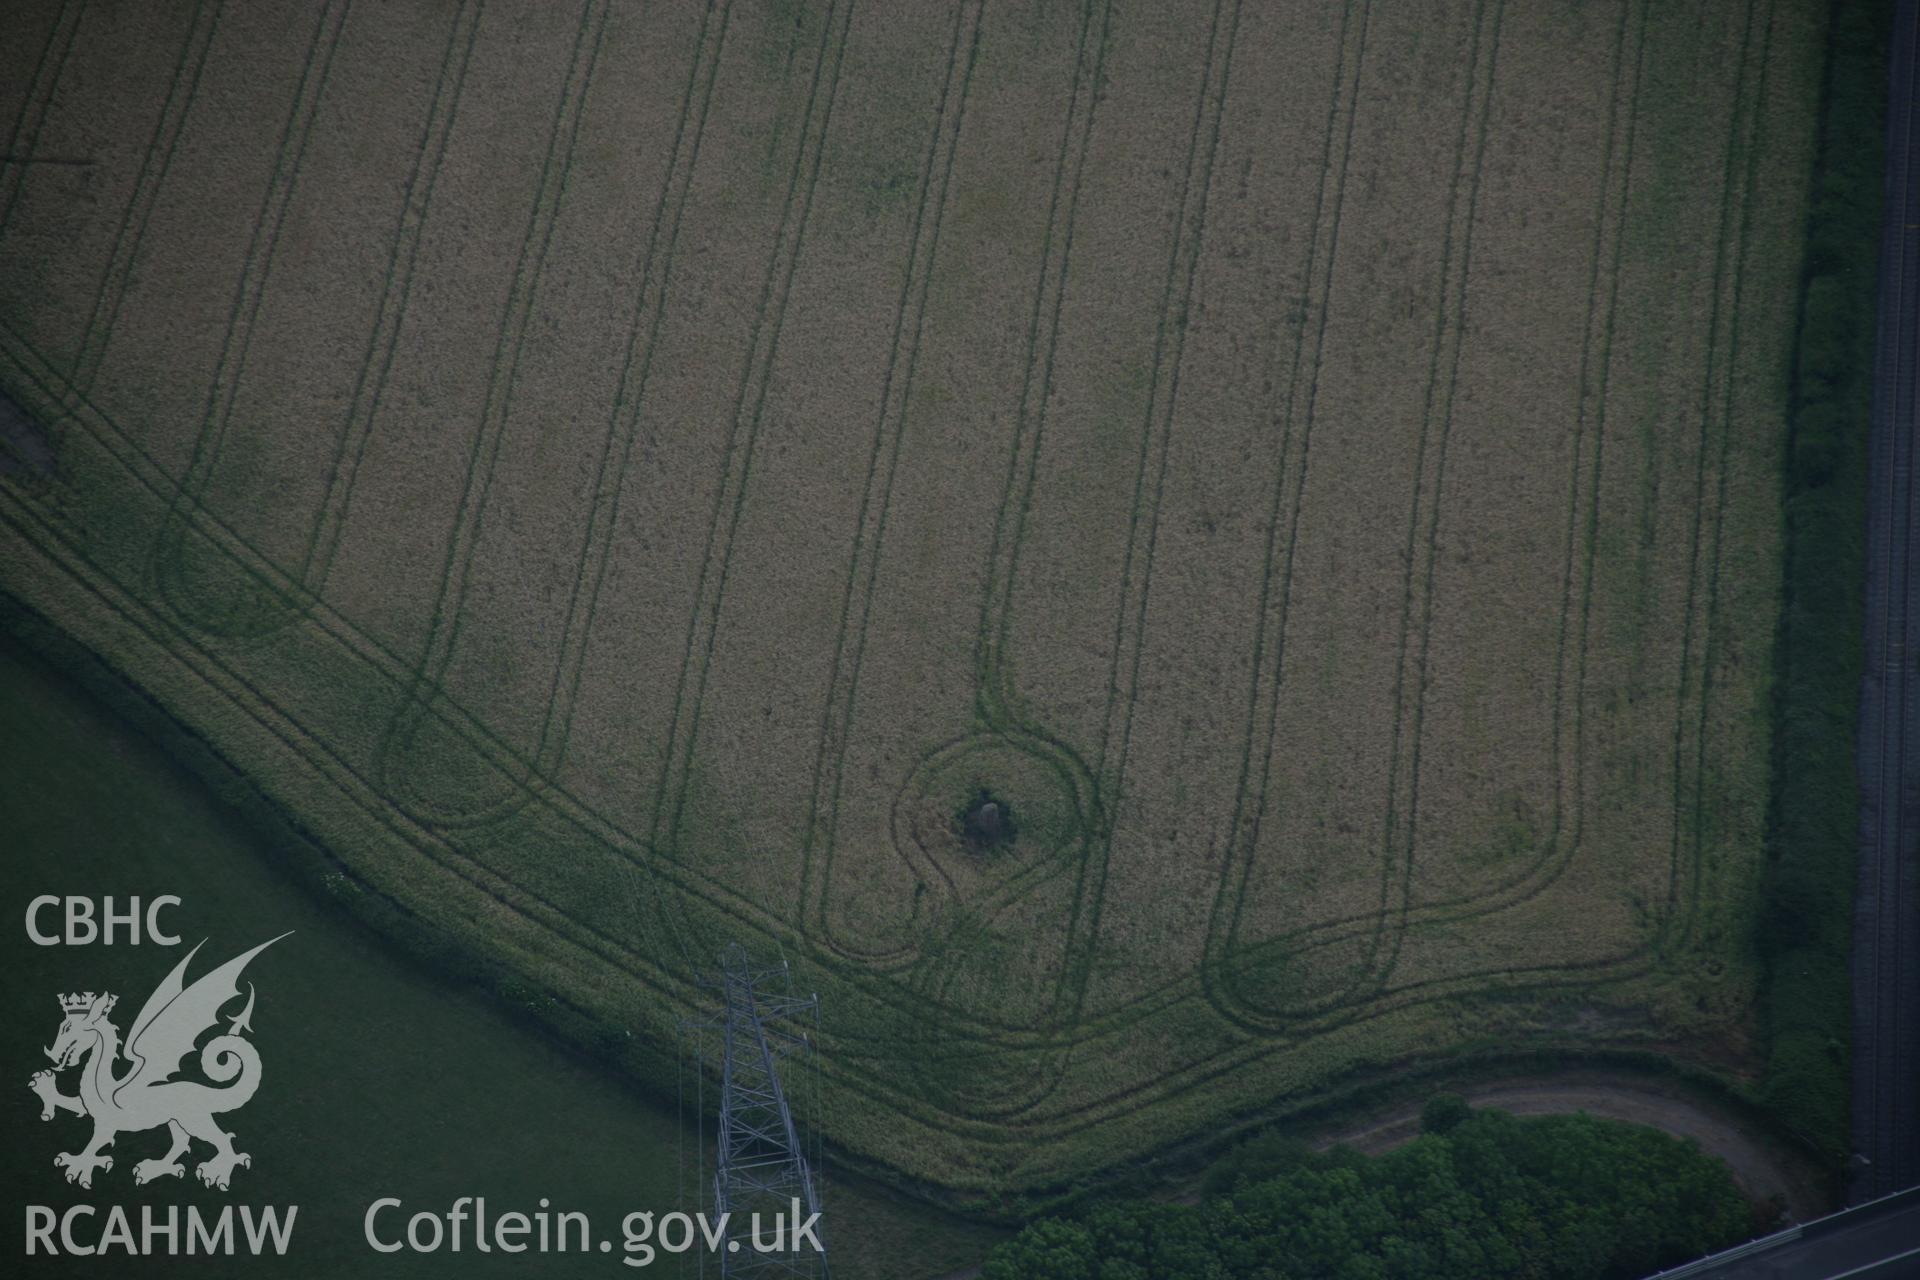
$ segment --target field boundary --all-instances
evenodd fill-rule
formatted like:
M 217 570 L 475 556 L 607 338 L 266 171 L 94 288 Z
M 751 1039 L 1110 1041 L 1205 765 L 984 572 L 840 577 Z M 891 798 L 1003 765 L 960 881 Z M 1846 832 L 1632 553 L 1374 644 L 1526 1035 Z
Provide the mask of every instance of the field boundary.
M 1779 1121 L 1839 1166 L 1847 1151 L 1850 1040 L 1858 1033 L 1849 1010 L 1849 956 L 1855 953 L 1855 891 L 1867 884 L 1856 734 L 1862 731 L 1867 564 L 1868 425 L 1873 415 L 1871 289 L 1887 168 L 1882 165 L 1886 51 L 1894 7 L 1885 0 L 1845 0 L 1828 15 L 1798 293 L 1780 497 L 1784 516 L 1781 609 L 1774 652 L 1768 845 L 1756 942 L 1764 967 L 1762 992 L 1766 1061 L 1761 1093 Z M 1855 1126 L 1871 1111 L 1866 1089 L 1857 1084 Z M 1853 1149 L 1862 1151 L 1873 1135 L 1855 1128 Z
M 212 474 L 255 312 L 269 293 L 275 237 L 292 201 L 308 133 L 325 89 L 324 77 L 345 19 L 345 0 L 326 0 L 291 105 L 279 104 L 286 125 L 260 200 L 199 438 L 184 478 L 164 462 L 167 443 L 142 433 L 136 412 L 123 427 L 100 409 L 79 371 L 47 358 L 24 333 L 0 323 L 0 384 L 19 389 L 36 416 L 56 422 L 62 434 L 61 473 L 46 493 L 0 490 L 0 531 L 14 550 L 17 572 L 7 587 L 25 605 L 71 621 L 76 644 L 92 645 L 115 670 L 140 671 L 152 698 L 186 710 L 206 729 L 206 741 L 242 760 L 258 756 L 263 787 L 291 812 L 308 817 L 341 852 L 361 863 L 366 892 L 390 893 L 395 907 L 410 900 L 430 922 L 420 928 L 472 935 L 470 945 L 501 972 L 524 961 L 523 983 L 571 990 L 577 1003 L 558 1018 L 579 1018 L 582 1036 L 604 1036 L 621 1020 L 652 1027 L 689 1001 L 689 940 L 737 929 L 773 946 L 783 940 L 800 944 L 803 961 L 836 986 L 850 1028 L 836 1044 L 835 1085 L 876 1097 L 892 1108 L 900 1132 L 883 1140 L 849 1122 L 849 1135 L 881 1150 L 932 1139 L 945 1151 L 975 1143 L 986 1158 L 956 1180 L 1005 1176 L 1008 1186 L 1045 1179 L 1048 1169 L 1074 1163 L 1046 1151 L 1046 1142 L 1103 1126 L 1116 1142 L 1227 1112 L 1237 1099 L 1269 1086 L 1267 1076 L 1253 1084 L 1249 1068 L 1263 1060 L 1274 1060 L 1274 1080 L 1321 1081 L 1330 1061 L 1368 1064 L 1361 1037 L 1335 1038 L 1328 1053 L 1296 1051 L 1309 1038 L 1438 1001 L 1458 1001 L 1434 1012 L 1390 1019 L 1381 1034 L 1398 1049 L 1409 1028 L 1425 1026 L 1457 1009 L 1464 1027 L 1478 1026 L 1483 1013 L 1502 1026 L 1522 1017 L 1529 1037 L 1555 1043 L 1561 1029 L 1585 1025 L 1584 992 L 1657 967 L 1687 937 L 1695 911 L 1712 912 L 1716 903 L 1701 906 L 1707 713 L 1724 641 L 1718 596 L 1723 517 L 1729 483 L 1726 472 L 1738 369 L 1745 267 L 1766 108 L 1773 0 L 1760 21 L 1758 0 L 1751 0 L 1744 31 L 1734 22 L 1712 50 L 1731 56 L 1738 38 L 1739 66 L 1701 95 L 1717 133 L 1726 110 L 1725 181 L 1718 195 L 1720 234 L 1690 266 L 1714 306 L 1702 344 L 1709 354 L 1700 395 L 1698 459 L 1686 454 L 1684 439 L 1671 501 L 1685 502 L 1686 463 L 1696 463 L 1690 552 L 1675 552 L 1688 563 L 1685 635 L 1674 638 L 1680 657 L 1679 698 L 1673 734 L 1673 851 L 1662 869 L 1657 856 L 1645 868 L 1668 882 L 1666 911 L 1625 956 L 1471 972 L 1427 967 L 1399 957 L 1408 924 L 1438 909 L 1480 914 L 1512 905 L 1503 900 L 1488 906 L 1483 893 L 1457 903 L 1412 903 L 1423 700 L 1431 673 L 1426 668 L 1433 619 L 1455 374 L 1470 336 L 1472 238 L 1480 208 L 1480 169 L 1494 109 L 1504 0 L 1471 0 L 1449 21 L 1448 48 L 1469 48 L 1452 184 L 1446 188 L 1446 247 L 1439 268 L 1431 353 L 1415 347 L 1409 366 L 1428 365 L 1423 406 L 1417 368 L 1409 368 L 1406 399 L 1421 406 L 1420 441 L 1406 517 L 1406 555 L 1393 570 L 1401 591 L 1380 609 L 1383 663 L 1396 666 L 1385 833 L 1378 869 L 1378 910 L 1320 926 L 1341 936 L 1313 944 L 1365 940 L 1366 963 L 1352 979 L 1315 993 L 1317 1004 L 1306 1009 L 1273 1006 L 1253 991 L 1258 979 L 1240 966 L 1252 956 L 1232 945 L 1242 903 L 1215 898 L 1211 923 L 1224 926 L 1227 946 L 1198 968 L 1147 973 L 1112 1003 L 1085 1017 L 1091 976 L 1100 960 L 1100 926 L 1108 843 L 1113 837 L 1140 686 L 1155 547 L 1159 539 L 1173 433 L 1188 430 L 1177 403 L 1189 310 L 1207 243 L 1213 172 L 1221 141 L 1242 0 L 1199 2 L 1174 60 L 1161 70 L 1178 88 L 1165 92 L 1171 111 L 1160 145 L 1164 167 L 1139 226 L 1153 228 L 1141 242 L 1156 260 L 1168 234 L 1166 276 L 1157 292 L 1155 274 L 1140 282 L 1138 302 L 1143 331 L 1155 323 L 1151 367 L 1138 370 L 1146 389 L 1144 413 L 1129 399 L 1127 424 L 1138 423 L 1138 436 L 1116 422 L 1113 433 L 1128 465 L 1134 501 L 1087 535 L 1102 557 L 1111 554 L 1120 566 L 1109 651 L 1105 648 L 1106 595 L 1086 629 L 1089 660 L 1105 668 L 1106 702 L 1088 688 L 1083 713 L 1100 716 L 1099 749 L 1082 757 L 1064 738 L 1079 706 L 1051 717 L 1049 725 L 1023 700 L 1008 651 L 1009 635 L 1027 636 L 1033 588 L 1020 588 L 1020 559 L 1029 503 L 1034 506 L 1029 579 L 1035 579 L 1044 540 L 1052 535 L 1034 496 L 1065 298 L 1082 169 L 1104 91 L 1110 11 L 1104 0 L 1082 0 L 1047 36 L 1052 53 L 1064 52 L 1081 18 L 1054 179 L 1055 205 L 1048 215 L 1023 369 L 1016 335 L 1007 334 L 1007 370 L 1020 378 L 1020 415 L 1012 429 L 1006 484 L 993 532 L 976 652 L 975 734 L 1040 758 L 1068 790 L 1084 796 L 1085 829 L 1005 880 L 967 891 L 970 907 L 1035 913 L 1057 907 L 1065 927 L 1066 958 L 1010 1016 L 983 1015 L 966 1002 L 971 988 L 951 976 L 989 951 L 963 953 L 964 943 L 948 948 L 946 956 L 905 951 L 906 964 L 875 964 L 871 955 L 846 953 L 827 896 L 843 753 L 853 733 L 853 704 L 931 270 L 979 37 L 981 0 L 951 0 L 954 30 L 939 108 L 934 112 L 842 606 L 834 675 L 822 711 L 814 784 L 804 802 L 810 838 L 802 851 L 801 881 L 810 891 L 791 902 L 763 900 L 702 865 L 691 849 L 679 849 L 683 810 L 700 802 L 693 788 L 710 671 L 726 658 L 715 642 L 728 619 L 727 589 L 737 531 L 750 498 L 762 411 L 777 373 L 782 327 L 840 94 L 840 71 L 847 49 L 852 0 L 814 16 L 823 24 L 794 38 L 790 83 L 782 82 L 785 143 L 769 151 L 765 207 L 755 206 L 758 226 L 779 214 L 735 396 L 697 583 L 689 594 L 675 586 L 673 615 L 663 621 L 677 633 L 685 626 L 659 784 L 650 797 L 645 784 L 655 774 L 649 759 L 625 782 L 640 797 L 638 815 L 584 797 L 602 792 L 563 771 L 573 698 L 583 673 L 602 574 L 615 541 L 614 516 L 636 434 L 644 426 L 641 399 L 672 271 L 674 236 L 692 182 L 707 99 L 719 74 L 720 51 L 726 38 L 727 0 L 710 0 L 684 60 L 677 45 L 670 61 L 673 84 L 661 90 L 663 100 L 678 88 L 683 61 L 687 92 L 679 98 L 680 134 L 667 158 L 634 298 L 626 362 L 606 436 L 594 435 L 582 447 L 582 465 L 591 484 L 592 510 L 583 531 L 570 519 L 558 533 L 561 573 L 579 547 L 578 573 L 571 584 L 558 583 L 556 606 L 542 620 L 565 617 L 546 707 L 532 706 L 539 741 L 529 746 L 472 698 L 456 698 L 448 689 L 467 599 L 467 573 L 487 549 L 479 543 L 494 463 L 502 448 L 528 314 L 537 310 L 547 246 L 565 193 L 573 146 L 587 107 L 594 59 L 607 23 L 607 0 L 582 0 L 550 32 L 555 67 L 565 56 L 565 39 L 571 37 L 572 59 L 561 88 L 544 72 L 526 100 L 530 134 L 548 124 L 537 186 L 531 172 L 539 140 L 524 139 L 528 172 L 520 175 L 533 193 L 501 327 L 494 331 L 492 373 L 477 432 L 454 442 L 468 466 L 451 534 L 427 549 L 445 552 L 425 643 L 383 641 L 324 600 L 310 572 L 330 562 L 394 348 L 432 188 L 479 27 L 480 0 L 449 13 L 445 50 L 434 82 L 432 56 L 441 52 L 438 20 L 422 36 L 420 88 L 432 87 L 388 265 L 404 267 L 409 281 L 384 283 L 342 435 L 319 446 L 336 451 L 327 496 L 297 575 L 262 554 L 268 541 L 243 537 L 234 521 L 209 508 Z M 1323 146 L 1319 210 L 1332 200 L 1335 220 L 1305 245 L 1298 336 L 1276 331 L 1258 355 L 1277 366 L 1289 339 L 1294 347 L 1292 374 L 1286 384 L 1286 434 L 1270 481 L 1263 469 L 1255 488 L 1262 503 L 1271 482 L 1275 519 L 1267 532 L 1263 594 L 1276 570 L 1291 574 L 1292 539 L 1284 571 L 1275 563 L 1283 515 L 1295 528 L 1300 518 L 1298 494 L 1306 482 L 1311 424 L 1338 246 L 1338 211 L 1364 82 L 1368 11 L 1342 13 Z M 123 285 L 137 268 L 147 215 L 188 117 L 220 4 L 197 8 L 137 184 L 122 211 L 123 221 L 82 347 L 104 353 L 112 326 L 96 324 L 105 310 L 115 269 Z M 1548 592 L 1561 588 L 1560 654 L 1541 657 L 1544 690 L 1546 660 L 1564 675 L 1573 639 L 1566 605 L 1593 590 L 1591 536 L 1585 582 L 1576 581 L 1581 482 L 1599 485 L 1607 357 L 1601 356 L 1599 404 L 1589 422 L 1588 353 L 1572 351 L 1580 335 L 1610 337 L 1613 321 L 1594 314 L 1592 286 L 1586 318 L 1571 313 L 1566 322 L 1568 355 L 1584 359 L 1579 393 L 1581 430 L 1592 432 L 1592 441 L 1576 441 L 1571 459 L 1574 505 L 1564 516 L 1553 510 L 1540 577 Z M 250 626 L 199 627 L 162 589 L 160 600 L 150 599 L 175 535 L 194 542 L 194 568 L 215 573 L 216 586 L 226 598 L 287 606 L 271 620 L 275 636 L 264 646 Z M 1637 82 L 1644 37 L 1630 60 L 1619 53 L 1628 31 L 1642 31 L 1648 8 L 1625 0 L 1617 15 L 1609 9 L 1585 32 L 1599 63 L 1615 38 L 1611 100 L 1603 62 L 1595 69 L 1592 98 L 1619 104 L 1629 64 Z M 408 783 L 406 745 L 417 734 L 447 748 L 453 763 L 481 775 L 482 804 L 466 805 L 456 797 L 446 804 L 420 785 L 423 773 Z M 968 1058 L 1012 1068 L 996 1080 L 984 1068 L 961 1086 L 983 1096 L 958 1104 L 902 1069 L 915 1050 L 913 1035 L 926 1034 L 928 1046 L 950 1045 L 964 1066 Z M 1262 681 L 1270 664 L 1277 689 L 1288 585 L 1275 583 L 1281 615 L 1269 633 L 1273 601 L 1263 596 L 1253 624 L 1255 665 L 1249 696 L 1248 743 L 1256 742 Z M 1127 1072 L 1094 1080 L 1088 1061 L 1154 1018 L 1149 1032 L 1191 1037 L 1177 1051 L 1132 1062 Z M 1597 286 L 1606 270 L 1601 244 L 1611 243 L 1616 269 L 1624 230 L 1605 224 L 1614 172 L 1616 126 L 1623 118 L 1631 141 L 1633 109 L 1617 119 L 1609 110 L 1590 281 Z M 652 875 L 653 919 L 586 898 L 593 888 L 633 883 L 638 868 Z M 1319 110 L 1320 44 L 1302 65 L 1301 128 L 1310 131 Z M 365 725 L 380 744 L 370 751 L 336 714 L 349 698 L 377 708 Z M 1052 503 L 1057 462 L 1080 418 L 1059 417 L 1041 492 Z M 152 509 L 166 512 L 159 549 L 128 551 Z M 1312 138 L 1303 138 L 1297 165 L 1303 201 L 1312 178 Z M 274 94 L 297 70 L 297 48 L 274 60 Z M 1087 1093 L 1061 1098 L 1057 1086 L 1070 1058 Z M 1563 520 L 1569 565 L 1558 582 L 1552 564 Z M 930 74 L 938 69 L 938 32 L 929 32 L 924 58 Z M 256 193 L 249 186 L 237 210 L 240 237 Z M 1566 790 L 1557 754 L 1547 776 L 1557 795 Z M 1630 144 L 1620 165 L 1620 191 L 1631 191 Z M 409 98 L 405 126 L 411 138 L 423 98 Z M 544 660 L 528 681 L 534 697 L 548 684 Z M 245 135 L 248 146 L 282 122 L 280 114 Z M 333 505 L 341 465 L 353 454 L 339 508 Z M 1362 904 L 1374 897 L 1375 863 L 1367 861 Z M 1335 141 L 1343 92 L 1348 94 L 1344 145 Z M 1454 132 L 1452 113 L 1435 123 L 1440 146 Z M 1585 207 L 1587 172 L 1582 169 L 1571 199 Z M 1051 151 L 1051 115 L 1044 136 L 1035 131 L 1035 152 Z M 912 181 L 913 156 L 900 161 L 902 195 Z M 1408 324 L 1415 336 L 1428 330 L 1427 305 L 1420 305 L 1420 319 Z M 714 386 L 716 400 L 735 386 L 722 369 Z M 129 304 L 129 321 L 144 320 L 147 297 Z M 1223 776 L 1234 768 L 1231 739 L 1219 757 Z M 1675 547 L 1685 542 L 1685 515 L 1673 517 Z M 1011 289 L 1009 310 L 1025 310 L 1025 289 Z M 773 170 L 792 162 L 784 198 Z M 1035 188 L 1046 181 L 1046 159 L 1035 155 Z M 1296 438 L 1293 405 L 1297 391 L 1306 397 Z M 802 45 L 818 45 L 810 82 Z M 1690 695 L 1702 722 L 1690 731 L 1686 707 Z M 1556 464 L 1545 507 L 1558 495 L 1561 471 Z M 1709 147 L 1702 173 L 1718 167 L 1718 146 Z M 1240 781 L 1244 792 L 1254 765 L 1243 755 Z M 1307 342 L 1312 348 L 1312 378 L 1303 389 Z M 687 541 L 700 542 L 695 501 Z M 184 166 L 211 144 L 196 137 Z M 1052 102 L 1059 88 L 1050 70 L 1043 86 Z M 170 226 L 178 199 L 166 203 L 161 228 Z M 691 594 L 691 613 L 678 619 L 677 601 Z M 1273 386 L 1258 412 L 1279 408 Z M 1638 1025 L 1625 1038 L 1667 1033 Z M 797 731 L 797 756 L 805 756 L 806 727 Z M 935 748 L 936 755 L 973 739 L 949 740 Z M 1187 97 L 1198 75 L 1189 134 Z M 510 247 L 515 227 L 502 227 L 498 239 Z M 1315 316 L 1316 268 L 1325 268 Z M 1588 264 L 1576 262 L 1568 278 L 1588 274 Z M 918 141 L 923 117 L 915 106 L 913 136 Z M 1700 218 L 1709 223 L 1714 206 L 1702 200 Z M 1428 236 L 1415 237 L 1408 252 L 1421 252 Z M 812 846 L 815 819 L 821 824 L 821 847 Z M 1583 471 L 1584 448 L 1591 444 L 1591 471 Z M 1589 1041 L 1570 1033 L 1565 1044 L 1580 1047 Z M 349 338 L 359 355 L 358 319 Z M 1166 527 L 1166 547 L 1175 547 L 1173 525 Z M 644 205 L 630 220 L 644 229 Z M 757 256 L 740 265 L 743 273 L 760 264 Z M 365 432 L 353 438 L 363 407 Z M 1398 635 L 1388 629 L 1398 604 Z M 669 675 L 658 682 L 663 707 Z M 691 149 L 683 155 L 680 139 L 691 135 Z M 811 890 L 821 890 L 817 920 Z M 352 377 L 351 360 L 343 361 L 342 377 Z M 1090 1139 L 1086 1149 L 1097 1156 L 1102 1147 Z M 1009 627 L 1019 602 L 1018 632 Z M 1657 806 L 1663 784 L 1648 794 Z M 1598 508 L 1584 513 L 1590 530 Z M 396 179 L 407 156 L 395 157 Z M 1580 728 L 1572 725 L 1577 760 Z M 1101 243 L 1085 252 L 1095 262 Z M 1343 147 L 1335 177 L 1335 146 Z M 600 469 L 592 471 L 592 454 L 598 452 Z M 1077 353 L 1078 347 L 1058 344 L 1060 351 Z M 545 110 L 558 93 L 549 123 Z M 1719 471 L 1705 474 L 1717 455 Z M 660 654 L 669 671 L 674 655 Z M 1629 196 L 1620 197 L 1622 221 Z
M 1728 1113 L 1731 1123 L 1769 1132 L 1774 1117 L 1714 1075 L 1657 1054 L 1600 1048 L 1522 1052 L 1474 1050 L 1350 1077 L 1280 1110 L 1269 1107 L 1246 1114 L 1209 1137 L 1163 1145 L 1123 1169 L 1109 1169 L 1073 1183 L 1033 1189 L 1011 1200 L 987 1199 L 903 1174 L 827 1140 L 826 1151 L 834 1167 L 869 1184 L 977 1222 L 1014 1226 L 1038 1214 L 1060 1210 L 1091 1194 L 1136 1193 L 1189 1180 L 1212 1158 L 1249 1133 L 1276 1122 L 1307 1129 L 1322 1146 L 1401 1111 L 1411 1115 L 1435 1091 L 1464 1091 L 1469 1097 L 1511 1085 L 1542 1086 L 1564 1079 L 1617 1078 L 1630 1087 L 1656 1093 L 1694 1093 Z M 293 869 L 312 891 L 340 906 L 443 978 L 488 989 L 535 1030 L 555 1035 L 581 1053 L 629 1075 L 656 1097 L 664 1098 L 641 1062 L 672 1073 L 674 1063 L 637 1040 L 608 1038 L 593 1011 L 563 1002 L 558 1020 L 552 996 L 531 993 L 518 975 L 365 882 L 213 745 L 112 664 L 40 614 L 33 606 L 0 589 L 0 627 L 103 703 L 204 781 L 220 801 L 281 842 Z M 1818 1192 L 1817 1166 L 1802 1148 L 1776 1148 L 1782 1158 L 1803 1163 L 1801 1182 Z

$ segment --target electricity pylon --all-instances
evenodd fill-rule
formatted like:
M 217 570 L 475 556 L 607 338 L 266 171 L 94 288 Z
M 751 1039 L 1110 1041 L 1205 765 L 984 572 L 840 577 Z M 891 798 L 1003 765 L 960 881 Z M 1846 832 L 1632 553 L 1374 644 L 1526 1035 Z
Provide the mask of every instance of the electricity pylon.
M 813 1165 L 796 1126 L 778 1061 L 799 1053 L 810 1070 L 815 1067 L 818 996 L 792 996 L 790 972 L 785 965 L 756 969 L 743 946 L 731 944 L 723 951 L 716 985 L 725 1003 L 720 1015 L 684 1024 L 701 1039 L 718 1034 L 721 1096 L 711 1219 L 725 1224 L 717 1249 L 722 1278 L 773 1276 L 830 1277 L 819 1191 Z M 795 1238 L 797 1229 L 812 1218 L 812 1232 Z M 704 1061 L 696 1063 L 696 1072 L 704 1077 Z M 778 1240 L 781 1247 L 762 1250 Z

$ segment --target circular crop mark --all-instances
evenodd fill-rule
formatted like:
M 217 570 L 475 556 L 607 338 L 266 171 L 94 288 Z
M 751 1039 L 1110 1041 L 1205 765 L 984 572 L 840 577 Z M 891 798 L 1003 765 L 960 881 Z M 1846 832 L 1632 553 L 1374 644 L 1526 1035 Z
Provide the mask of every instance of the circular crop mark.
M 1068 752 L 1043 740 L 1019 733 L 979 733 L 945 745 L 928 756 L 908 778 L 895 801 L 892 830 L 897 848 L 926 875 L 963 898 L 985 876 L 992 879 L 1059 858 L 1078 857 L 1084 851 L 1092 825 L 1090 776 Z

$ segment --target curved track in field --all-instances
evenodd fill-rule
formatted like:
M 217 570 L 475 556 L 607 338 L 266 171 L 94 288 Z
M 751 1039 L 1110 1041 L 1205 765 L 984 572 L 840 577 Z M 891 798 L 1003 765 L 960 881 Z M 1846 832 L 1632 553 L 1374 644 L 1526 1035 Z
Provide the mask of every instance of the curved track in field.
M 1603 1118 L 1641 1124 L 1695 1142 L 1705 1152 L 1726 1162 L 1744 1193 L 1757 1202 L 1783 1204 L 1786 1217 L 1797 1222 L 1819 1218 L 1831 1208 L 1817 1169 L 1779 1148 L 1729 1110 L 1686 1086 L 1621 1071 L 1582 1070 L 1553 1075 L 1496 1079 L 1460 1088 L 1458 1092 L 1474 1105 L 1494 1108 L 1522 1116 L 1586 1113 Z M 1376 1155 L 1408 1142 L 1420 1132 L 1420 1105 L 1410 1103 L 1327 1134 L 1314 1142 L 1320 1150 L 1339 1143 Z
M 1754 1202 L 1783 1205 L 1783 1222 L 1801 1223 L 1820 1218 L 1831 1210 L 1830 1198 L 1818 1168 L 1780 1147 L 1708 1095 L 1678 1083 L 1618 1070 L 1582 1069 L 1553 1074 L 1492 1079 L 1456 1089 L 1470 1103 L 1528 1117 L 1581 1113 L 1648 1126 L 1696 1143 L 1701 1150 L 1726 1162 L 1742 1191 Z M 1312 1141 L 1318 1151 L 1345 1144 L 1369 1155 L 1383 1154 L 1419 1136 L 1421 1103 L 1405 1103 L 1321 1134 Z M 981 1269 L 977 1265 L 945 1274 L 939 1280 L 975 1280 Z M 1197 1203 L 1197 1193 L 1191 1190 L 1174 1197 L 1179 1203 Z
M 1914 185 L 1915 65 L 1920 59 L 1920 1 L 1900 0 L 1893 34 L 1880 280 L 1868 484 L 1868 559 L 1865 674 L 1862 687 L 1858 761 L 1862 795 L 1859 872 L 1854 926 L 1854 1150 L 1867 1163 L 1856 1162 L 1849 1196 L 1856 1204 L 1920 1182 L 1920 921 L 1920 797 L 1908 748 L 1920 735 L 1920 683 L 1910 647 L 1920 606 L 1914 558 L 1916 499 L 1914 480 L 1920 325 L 1920 193 Z

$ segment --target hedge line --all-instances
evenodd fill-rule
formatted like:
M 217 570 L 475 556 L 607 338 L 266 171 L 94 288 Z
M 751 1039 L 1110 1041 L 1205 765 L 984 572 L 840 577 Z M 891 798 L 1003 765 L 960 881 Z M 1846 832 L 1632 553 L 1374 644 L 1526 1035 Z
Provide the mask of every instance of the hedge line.
M 1490 1276 L 1558 1277 L 1562 1280 L 1629 1280 L 1749 1237 L 1755 1221 L 1725 1165 L 1683 1140 L 1643 1127 L 1583 1115 L 1518 1118 L 1496 1110 L 1473 1110 L 1457 1097 L 1429 1102 L 1420 1138 L 1374 1158 L 1343 1148 L 1323 1155 L 1277 1145 L 1244 1162 L 1234 1180 L 1194 1205 L 1137 1200 L 1099 1203 L 1079 1218 L 1043 1217 L 989 1255 L 981 1280 L 1279 1280 L 1283 1277 L 1390 1277 L 1474 1280 Z
M 1761 1098 L 1786 1127 L 1836 1161 L 1844 1157 L 1848 1130 L 1850 1010 L 1849 952 L 1859 824 L 1855 738 L 1862 659 L 1866 473 L 1891 0 L 1837 0 L 1832 9 L 1790 393 L 1788 446 L 1784 472 L 1785 534 L 1782 614 L 1775 652 L 1773 777 L 1769 853 L 1757 939 L 1766 967 L 1765 1011 L 1769 1049 Z

